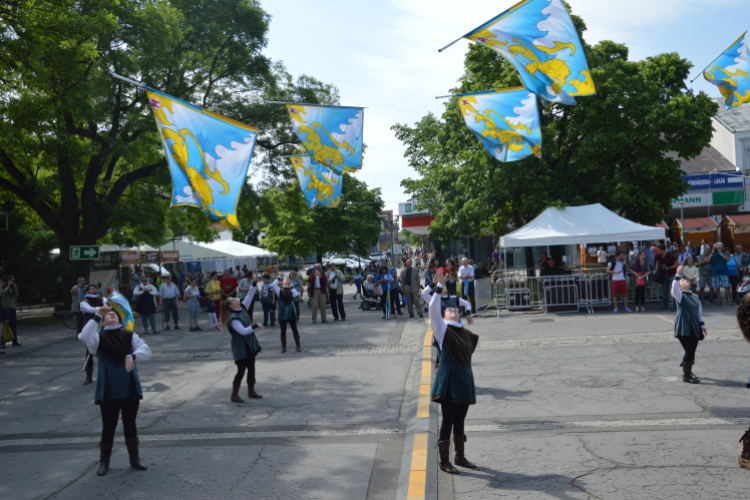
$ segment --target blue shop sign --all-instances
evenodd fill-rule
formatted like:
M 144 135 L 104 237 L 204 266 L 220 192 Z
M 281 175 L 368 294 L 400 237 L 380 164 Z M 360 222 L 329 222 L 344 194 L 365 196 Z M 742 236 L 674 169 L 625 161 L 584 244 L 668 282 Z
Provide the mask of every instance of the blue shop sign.
M 729 188 L 743 188 L 743 180 L 741 171 L 731 173 L 717 173 L 682 176 L 681 178 L 691 186 L 689 190 L 703 190 Z

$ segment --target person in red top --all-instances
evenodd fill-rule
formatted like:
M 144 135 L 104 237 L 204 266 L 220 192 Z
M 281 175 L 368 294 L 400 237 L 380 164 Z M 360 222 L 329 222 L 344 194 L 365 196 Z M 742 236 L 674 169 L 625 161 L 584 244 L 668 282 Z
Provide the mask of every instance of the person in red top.
M 236 296 L 236 291 L 239 285 L 236 279 L 231 275 L 231 271 L 228 269 L 224 271 L 224 277 L 220 281 L 220 285 L 224 299 Z
M 659 244 L 658 249 L 659 253 L 655 256 L 656 266 L 657 269 L 664 265 L 666 278 L 663 287 L 663 304 L 661 309 L 662 311 L 670 309 L 669 304 L 670 303 L 672 283 L 675 278 L 677 268 L 679 264 L 677 256 L 673 253 L 668 253 L 664 244 Z M 672 311 L 676 310 L 676 304 L 672 298 L 671 300 L 673 302 Z

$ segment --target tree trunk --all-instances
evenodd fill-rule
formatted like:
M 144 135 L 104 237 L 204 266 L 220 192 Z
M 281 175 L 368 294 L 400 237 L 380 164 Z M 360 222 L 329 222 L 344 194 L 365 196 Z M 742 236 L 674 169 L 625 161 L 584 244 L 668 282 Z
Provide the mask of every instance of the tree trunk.
M 62 283 L 63 295 L 63 303 L 70 304 L 73 300 L 68 292 L 76 283 L 79 277 L 84 277 L 89 284 L 90 267 L 91 261 L 87 260 L 79 261 L 70 261 L 70 244 L 63 244 L 60 248 L 60 254 L 59 258 L 61 259 L 63 272 L 61 273 L 63 277 L 67 275 L 67 280 Z

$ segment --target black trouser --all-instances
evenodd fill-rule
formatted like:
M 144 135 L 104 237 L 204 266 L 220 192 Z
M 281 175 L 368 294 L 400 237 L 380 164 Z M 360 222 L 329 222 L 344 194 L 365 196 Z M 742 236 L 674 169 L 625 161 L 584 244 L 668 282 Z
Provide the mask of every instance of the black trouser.
M 441 406 L 443 418 L 439 433 L 439 441 L 449 441 L 452 429 L 455 436 L 460 436 L 464 435 L 464 422 L 469 408 L 469 404 L 462 404 L 450 402 L 442 402 Z
M 248 384 L 255 382 L 255 355 L 248 353 L 248 357 L 243 360 L 235 361 L 237 368 L 237 373 L 234 379 L 234 385 L 241 385 L 243 376 L 244 376 L 246 369 L 247 371 L 247 380 Z
M 390 290 L 391 314 L 394 314 L 394 306 L 396 310 L 397 308 L 398 313 L 401 314 L 401 308 L 400 291 L 401 290 L 397 289 Z
M 118 414 L 122 411 L 122 421 L 124 434 L 126 439 L 137 438 L 136 418 L 139 407 L 139 399 L 131 397 L 130 398 L 102 401 L 100 405 L 103 426 L 101 442 L 106 443 L 112 443 L 117 425 L 118 421 Z
M 296 320 L 287 320 L 279 319 L 280 329 L 280 333 L 282 341 L 285 345 L 286 342 L 287 326 L 288 324 L 290 326 L 295 340 L 299 337 Z
M 87 348 L 85 352 L 87 358 L 88 358 L 85 363 L 85 372 L 87 376 L 87 378 L 91 378 L 93 374 L 94 362 L 93 357 L 94 359 L 94 356 L 89 354 L 89 352 Z
M 334 319 L 338 319 L 340 314 L 342 319 L 346 319 L 346 314 L 344 308 L 343 298 L 343 294 L 339 295 L 340 294 L 335 293 L 335 289 L 330 291 L 334 292 L 330 294 L 331 300 L 330 298 L 332 312 Z
M 384 291 L 380 298 L 381 309 L 384 316 L 386 315 L 386 310 L 388 298 L 387 292 Z M 393 308 L 391 304 L 391 314 L 394 314 Z
M 636 286 L 635 291 L 635 307 L 641 306 L 645 306 L 646 286 Z
M 173 317 L 175 326 L 177 326 L 179 319 L 178 312 L 177 299 L 176 297 L 171 299 L 163 299 L 163 308 L 164 320 L 167 326 L 169 326 L 170 316 Z
M 690 337 L 678 337 L 681 344 L 685 351 L 683 358 L 683 363 L 688 363 L 693 364 L 695 361 L 695 353 L 699 342 L 698 338 L 692 336 Z

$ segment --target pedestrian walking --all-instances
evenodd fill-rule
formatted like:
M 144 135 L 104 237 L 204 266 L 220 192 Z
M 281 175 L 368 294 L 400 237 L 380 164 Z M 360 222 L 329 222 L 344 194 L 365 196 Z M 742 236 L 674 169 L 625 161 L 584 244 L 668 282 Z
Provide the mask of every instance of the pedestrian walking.
M 721 290 L 724 289 L 726 298 L 728 305 L 732 305 L 729 276 L 728 266 L 727 262 L 730 260 L 730 256 L 723 249 L 723 244 L 719 242 L 714 244 L 713 248 L 710 254 L 712 283 L 717 295 L 717 306 L 722 306 L 721 295 Z
M 209 318 L 209 330 L 221 330 L 221 326 L 217 314 L 216 301 L 208 299 L 205 304 L 206 306 L 206 311 Z
M 349 284 L 351 286 L 356 285 L 357 290 L 354 295 L 353 299 L 356 300 L 359 294 L 360 299 L 364 299 L 362 292 L 362 274 L 361 269 L 359 266 L 354 272 L 353 282 Z
M 159 290 L 159 294 L 162 305 L 163 321 L 165 325 L 163 330 L 170 330 L 169 320 L 173 318 L 174 324 L 174 329 L 179 330 L 180 328 L 178 324 L 179 318 L 177 300 L 180 295 L 179 287 L 172 282 L 171 276 L 166 276 L 164 281 Z
M 597 262 L 600 264 L 605 264 L 608 262 L 609 258 L 608 252 L 605 250 L 603 246 L 600 246 L 597 252 Z
M 198 325 L 199 316 L 201 307 L 200 304 L 200 290 L 199 290 L 197 278 L 193 278 L 184 293 L 184 299 L 188 306 L 189 322 L 189 332 L 202 331 L 202 330 Z
M 697 293 L 697 287 L 699 279 L 700 271 L 698 267 L 695 264 L 692 254 L 688 254 L 685 260 L 685 264 L 683 267 L 683 276 L 690 284 L 690 288 L 693 293 Z
M 329 294 L 334 321 L 338 321 L 340 316 L 342 321 L 346 321 L 346 316 L 343 299 L 344 295 L 344 274 L 339 270 L 335 264 L 330 264 L 327 282 L 329 289 Z
M 294 301 L 299 297 L 299 293 L 292 286 L 290 279 L 284 276 L 281 272 L 279 276 L 282 281 L 283 290 L 278 287 L 278 280 L 274 281 L 271 286 L 279 299 L 279 321 L 281 333 L 281 353 L 286 353 L 287 335 L 287 325 L 291 328 L 296 347 L 296 352 L 301 352 L 300 337 L 297 326 L 297 312 L 294 305 Z
M 80 333 L 84 325 L 83 318 L 83 314 L 80 310 L 79 305 L 84 299 L 86 287 L 86 279 L 80 276 L 77 280 L 75 285 L 70 289 L 71 301 L 71 311 L 75 313 L 76 317 L 76 327 L 77 333 Z
M 697 265 L 699 269 L 699 276 L 698 285 L 701 304 L 704 304 L 704 291 L 707 286 L 709 289 L 709 300 L 712 304 L 714 302 L 713 298 L 714 294 L 713 284 L 711 274 L 711 270 L 710 247 L 706 244 L 701 249 L 700 256 L 699 254 Z
M 139 454 L 136 420 L 140 402 L 143 398 L 142 390 L 136 364 L 148 360 L 151 355 L 150 347 L 135 333 L 125 330 L 119 315 L 109 307 L 103 306 L 97 312 L 95 317 L 87 322 L 78 338 L 86 347 L 89 352 L 96 353 L 98 360 L 98 371 L 95 392 L 95 404 L 100 406 L 102 421 L 102 434 L 100 444 L 100 464 L 97 472 L 97 476 L 104 476 L 108 471 L 115 433 L 120 413 L 131 467 L 140 470 L 148 469 L 141 460 Z M 103 328 L 99 331 L 98 324 L 103 321 Z
M 475 294 L 474 287 L 475 273 L 476 271 L 467 258 L 463 258 L 461 267 L 458 271 L 458 277 L 462 284 L 462 299 L 470 301 L 473 310 L 475 310 Z M 546 255 L 546 252 L 542 253 Z
M 464 326 L 458 307 L 446 307 L 441 315 L 442 303 L 441 295 L 447 280 L 444 270 L 439 269 L 436 276 L 437 285 L 434 290 L 429 286 L 424 289 L 422 296 L 429 304 L 429 320 L 433 335 L 433 343 L 438 349 L 438 356 L 435 363 L 436 375 L 431 389 L 430 398 L 441 405 L 442 421 L 437 444 L 439 452 L 439 466 L 442 471 L 452 474 L 461 473 L 451 464 L 449 454 L 451 430 L 455 449 L 454 463 L 459 466 L 472 469 L 478 468 L 465 458 L 465 445 L 467 441 L 464 423 L 470 405 L 476 404 L 476 392 L 471 362 L 479 337 Z M 474 324 L 470 315 L 471 306 L 466 304 L 468 325 Z
M 401 309 L 402 305 L 401 296 L 401 286 L 399 282 L 399 276 L 397 272 L 395 267 L 390 267 L 388 271 L 393 280 L 390 287 L 390 295 L 391 307 L 393 311 L 394 305 L 398 315 L 402 315 L 404 314 Z M 388 263 L 386 260 L 386 267 Z
M 231 345 L 233 357 L 237 368 L 237 372 L 234 378 L 230 401 L 236 403 L 244 403 L 243 399 L 239 397 L 239 391 L 244 376 L 247 371 L 248 397 L 252 399 L 263 398 L 255 390 L 256 381 L 255 374 L 255 362 L 257 354 L 261 351 L 261 347 L 254 332 L 257 329 L 264 330 L 263 326 L 252 322 L 247 308 L 257 290 L 257 286 L 254 282 L 243 303 L 236 298 L 229 298 L 225 300 L 221 315 L 221 324 L 223 329 L 228 329 L 231 335 Z
M 621 296 L 625 310 L 628 313 L 632 312 L 628 307 L 628 298 L 627 275 L 630 271 L 625 260 L 625 255 L 622 251 L 618 251 L 615 256 L 615 260 L 612 261 L 607 265 L 606 272 L 612 276 L 611 286 L 614 305 L 613 313 L 618 313 L 617 297 Z
M 645 302 L 646 294 L 647 278 L 653 270 L 653 266 L 648 265 L 646 258 L 647 258 L 646 251 L 642 249 L 640 250 L 638 259 L 636 259 L 633 271 L 636 276 L 635 299 L 635 309 L 637 313 L 639 309 L 643 312 L 645 312 Z
M 683 277 L 683 266 L 677 268 L 676 278 L 672 283 L 672 288 L 671 292 L 677 304 L 677 314 L 675 320 L 675 336 L 680 342 L 685 352 L 681 366 L 683 370 L 683 382 L 697 384 L 701 381 L 692 373 L 692 367 L 695 362 L 695 353 L 699 342 L 708 335 L 702 313 L 702 306 L 699 300 L 690 289 L 690 283 Z
M 308 278 L 308 292 L 311 298 L 312 314 L 312 322 L 317 324 L 317 314 L 319 308 L 320 310 L 322 323 L 328 323 L 326 316 L 326 300 L 327 280 L 326 275 L 322 270 L 321 264 L 318 263 Z
M 261 289 L 261 303 L 263 311 L 263 325 L 264 327 L 268 326 L 269 317 L 270 315 L 270 326 L 275 326 L 276 320 L 276 298 L 274 294 L 274 289 L 271 283 L 269 274 L 264 274 L 262 278 L 263 280 L 263 285 Z M 274 283 L 276 283 L 275 279 Z
M 381 309 L 383 313 L 382 319 L 386 319 L 387 312 L 386 307 L 388 307 L 388 298 L 390 286 L 394 279 L 390 274 L 385 266 L 383 266 L 378 274 L 375 278 L 375 284 L 381 286 L 382 290 L 382 295 L 380 296 L 381 304 Z M 390 304 L 390 315 L 395 316 L 395 305 L 391 299 Z
M 150 321 L 153 334 L 161 333 L 156 328 L 155 316 L 156 312 L 156 303 L 158 292 L 156 288 L 149 283 L 149 278 L 145 275 L 141 278 L 141 282 L 133 291 L 133 296 L 137 303 L 137 311 L 141 317 L 144 330 L 144 335 L 148 333 L 148 325 Z
M 18 341 L 17 328 L 17 315 L 16 306 L 19 294 L 15 277 L 14 275 L 8 275 L 5 281 L 0 283 L 0 304 L 2 307 L 3 322 L 8 324 L 12 330 L 13 336 L 12 345 L 16 347 L 22 346 Z M 5 348 L 5 342 L 1 342 L 0 347 Z
M 94 318 L 100 308 L 104 305 L 104 301 L 97 293 L 97 288 L 93 285 L 88 285 L 85 291 L 84 300 L 79 303 L 79 310 L 82 315 L 84 325 Z M 84 369 L 86 376 L 83 385 L 90 385 L 93 381 L 94 357 L 95 353 L 91 353 L 86 348 L 85 355 Z
M 405 267 L 401 272 L 400 280 L 404 285 L 404 289 L 409 317 L 414 319 L 414 311 L 416 310 L 420 318 L 423 318 L 423 314 L 420 305 L 420 272 L 419 267 L 415 267 L 412 259 L 407 259 Z
M 218 315 L 221 311 L 221 303 L 223 296 L 221 289 L 221 284 L 219 280 L 219 274 L 215 271 L 211 273 L 209 281 L 205 285 L 205 293 L 210 300 L 214 301 L 214 305 L 213 312 Z

